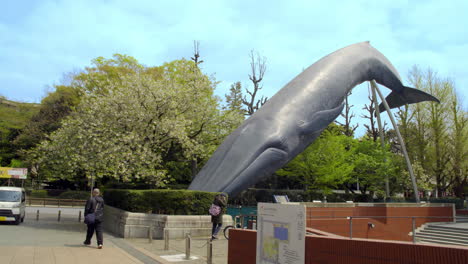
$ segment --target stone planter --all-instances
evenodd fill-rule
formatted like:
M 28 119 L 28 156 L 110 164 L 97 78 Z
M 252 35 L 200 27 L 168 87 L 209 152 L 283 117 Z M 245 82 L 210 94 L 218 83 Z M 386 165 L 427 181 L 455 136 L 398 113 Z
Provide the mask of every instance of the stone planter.
M 104 229 L 107 231 L 124 238 L 147 238 L 149 229 L 151 226 L 153 231 L 152 235 L 154 239 L 163 239 L 166 229 L 171 239 L 184 238 L 186 233 L 190 233 L 192 237 L 209 237 L 211 234 L 212 223 L 210 215 L 162 215 L 156 214 L 134 213 L 126 211 L 106 205 L 104 208 Z M 229 215 L 223 215 L 223 226 L 232 225 L 232 217 Z

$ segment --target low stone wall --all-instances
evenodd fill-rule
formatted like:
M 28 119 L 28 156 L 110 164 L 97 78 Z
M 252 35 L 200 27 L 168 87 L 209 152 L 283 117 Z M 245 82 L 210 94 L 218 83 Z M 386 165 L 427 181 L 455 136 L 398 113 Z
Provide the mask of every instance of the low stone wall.
M 109 206 L 104 206 L 104 226 L 105 230 L 123 238 L 147 238 L 149 227 L 153 227 L 153 239 L 163 239 L 167 229 L 170 239 L 184 238 L 186 233 L 190 233 L 192 237 L 210 237 L 212 225 L 211 222 L 211 217 L 208 215 L 166 215 L 137 213 L 133 213 Z M 223 215 L 223 226 L 232 225 L 232 217 L 229 215 Z

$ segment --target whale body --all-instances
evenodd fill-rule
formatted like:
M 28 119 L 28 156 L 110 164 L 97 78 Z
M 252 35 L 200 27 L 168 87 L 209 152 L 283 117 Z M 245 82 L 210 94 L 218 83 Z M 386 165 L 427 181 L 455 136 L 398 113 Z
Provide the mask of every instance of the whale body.
M 289 162 L 311 144 L 329 124 L 335 120 L 343 110 L 345 98 L 351 89 L 364 82 L 373 80 L 393 91 L 385 98 L 391 108 L 423 101 L 438 101 L 435 97 L 419 90 L 404 86 L 398 73 L 386 57 L 374 48 L 367 42 L 362 42 L 345 47 L 324 57 L 309 67 L 287 84 L 271 98 L 256 112 L 224 140 L 192 182 L 188 189 L 215 192 L 224 192 L 230 195 L 235 195 L 254 184 L 263 178 L 269 176 Z M 383 106 L 378 107 L 383 111 Z

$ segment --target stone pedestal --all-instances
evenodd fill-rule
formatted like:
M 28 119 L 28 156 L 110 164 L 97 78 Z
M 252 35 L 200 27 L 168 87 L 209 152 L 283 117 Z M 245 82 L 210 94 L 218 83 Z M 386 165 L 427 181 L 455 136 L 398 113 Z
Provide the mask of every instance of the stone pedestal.
M 211 222 L 211 217 L 208 215 L 166 215 L 139 213 L 133 213 L 109 206 L 104 206 L 104 229 L 107 231 L 124 238 L 147 238 L 149 227 L 152 227 L 154 239 L 163 239 L 166 229 L 171 239 L 185 238 L 185 233 L 190 233 L 192 237 L 210 237 L 212 225 Z M 223 226 L 232 225 L 232 217 L 229 215 L 223 215 Z

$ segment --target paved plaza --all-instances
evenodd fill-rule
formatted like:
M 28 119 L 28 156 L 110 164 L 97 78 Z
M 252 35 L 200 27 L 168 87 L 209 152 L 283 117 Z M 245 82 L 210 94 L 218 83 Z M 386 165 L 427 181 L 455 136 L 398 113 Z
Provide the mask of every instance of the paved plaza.
M 184 260 L 185 254 L 185 239 L 169 240 L 169 250 L 164 250 L 164 240 L 153 240 L 151 244 L 147 239 L 126 239 L 118 238 L 107 233 L 104 234 L 104 246 L 102 250 L 97 249 L 94 237 L 91 246 L 82 245 L 85 237 L 86 225 L 78 221 L 80 209 L 66 208 L 61 208 L 60 222 L 58 222 L 58 208 L 42 208 L 35 207 L 27 209 L 26 221 L 18 226 L 7 223 L 0 223 L 0 264 L 46 264 L 51 263 L 58 264 L 62 263 L 66 264 L 115 263 L 129 264 L 136 263 L 188 263 L 207 263 L 207 254 L 208 238 L 193 238 L 191 245 L 191 260 Z M 227 263 L 227 242 L 224 238 L 212 242 L 213 254 L 213 263 Z M 37 209 L 40 211 L 39 220 L 36 220 Z

